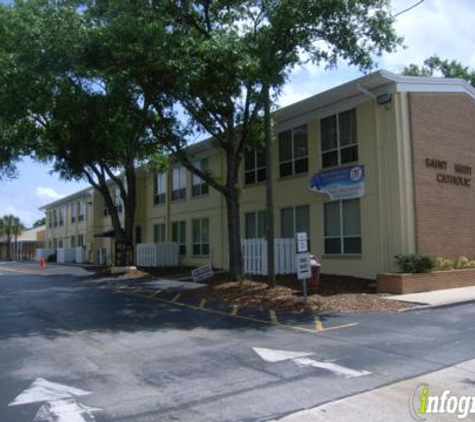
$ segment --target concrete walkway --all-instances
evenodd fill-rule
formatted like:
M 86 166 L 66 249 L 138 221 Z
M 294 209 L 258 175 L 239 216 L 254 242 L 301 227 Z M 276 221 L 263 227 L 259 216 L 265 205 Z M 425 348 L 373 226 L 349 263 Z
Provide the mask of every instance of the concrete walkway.
M 421 305 L 437 306 L 448 305 L 471 301 L 475 301 L 475 286 L 468 287 L 458 288 L 440 290 L 429 292 L 416 293 L 390 296 L 384 299 L 393 300 L 423 304 Z
M 419 377 L 400 382 L 381 388 L 360 394 L 355 395 L 314 408 L 295 413 L 278 420 L 282 422 L 338 422 L 342 421 L 363 422 L 396 422 L 416 420 L 439 421 L 458 421 L 456 414 L 436 414 L 418 415 L 419 419 L 413 417 L 409 407 L 417 409 L 420 403 L 418 394 L 422 385 L 428 385 L 429 395 L 441 395 L 444 390 L 450 390 L 450 397 L 466 395 L 475 396 L 475 359 L 448 368 Z M 466 416 L 465 421 L 475 421 L 475 412 Z

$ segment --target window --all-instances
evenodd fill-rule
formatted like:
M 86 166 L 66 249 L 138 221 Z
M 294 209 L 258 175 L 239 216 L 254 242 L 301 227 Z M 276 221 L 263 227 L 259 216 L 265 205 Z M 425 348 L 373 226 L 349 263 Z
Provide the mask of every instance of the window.
M 307 126 L 303 125 L 294 129 L 283 132 L 279 134 L 279 151 L 280 173 L 280 177 L 284 177 L 298 174 L 299 173 L 304 173 L 308 171 L 308 158 L 307 135 Z
M 177 168 L 173 169 L 172 174 L 172 201 L 174 201 L 186 198 L 186 169 L 182 166 Z
M 244 179 L 245 185 L 250 185 L 266 181 L 266 159 L 265 150 L 261 148 L 262 149 L 246 151 L 245 156 Z
M 266 238 L 266 211 L 260 211 L 256 212 L 250 212 L 245 214 L 245 238 L 247 239 L 262 238 Z
M 284 208 L 281 209 L 281 238 L 295 238 L 297 233 L 301 232 L 305 232 L 308 234 L 308 238 L 310 238 L 310 225 L 309 208 L 309 205 L 300 206 Z M 309 247 L 310 250 L 310 244 Z
M 198 176 L 192 173 L 192 196 L 195 197 L 205 195 L 209 193 L 209 185 Z M 207 158 L 206 158 L 194 163 L 195 167 L 203 171 L 207 171 L 209 167 L 209 163 Z
M 84 200 L 80 201 L 77 204 L 79 210 L 78 215 L 78 221 L 80 222 L 84 221 L 85 215 L 85 206 L 86 204 Z
M 209 255 L 209 218 L 202 218 L 204 219 L 192 220 L 192 233 L 193 251 L 193 255 Z
M 186 255 L 186 224 L 185 220 L 180 222 L 173 222 L 172 225 L 172 240 L 173 242 L 178 244 L 179 246 L 179 251 L 180 255 Z
M 321 120 L 321 138 L 322 160 L 322 168 L 336 166 L 358 161 L 357 131 L 356 124 L 356 111 L 353 109 L 348 111 L 325 118 Z
M 58 242 L 58 248 L 63 248 L 63 239 L 59 239 Z
M 85 243 L 84 242 L 84 236 L 85 235 L 82 234 L 78 235 L 78 239 L 77 246 L 80 247 L 84 247 Z
M 135 228 L 135 243 L 138 244 L 142 243 L 142 227 L 137 225 Z
M 166 201 L 167 181 L 167 177 L 166 173 L 159 173 L 161 174 L 156 174 L 154 178 L 154 204 L 164 204 Z
M 166 226 L 163 222 L 162 224 L 155 224 L 153 227 L 154 239 L 154 243 L 164 243 L 166 240 Z
M 326 254 L 361 254 L 362 249 L 361 238 L 360 203 L 358 199 L 347 200 L 327 203 L 324 206 L 324 249 Z
M 71 248 L 75 248 L 76 246 L 76 236 L 72 235 L 71 238 Z
M 63 226 L 64 224 L 64 208 L 59 208 L 58 212 L 59 218 L 59 226 Z
M 70 205 L 71 221 L 71 223 L 75 223 L 76 222 L 77 210 L 77 205 L 78 204 L 74 203 Z
M 50 228 L 52 227 L 53 219 L 53 214 L 50 210 L 50 212 L 48 212 L 48 227 Z

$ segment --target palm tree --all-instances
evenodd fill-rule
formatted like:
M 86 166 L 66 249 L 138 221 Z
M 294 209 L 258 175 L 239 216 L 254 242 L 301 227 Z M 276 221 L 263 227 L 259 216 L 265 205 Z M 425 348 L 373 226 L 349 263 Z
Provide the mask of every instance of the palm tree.
M 11 245 L 12 237 L 14 222 L 15 217 L 14 216 L 10 214 L 11 215 L 7 215 L 3 216 L 0 220 L 1 222 L 2 232 L 3 236 L 6 236 L 6 260 L 11 260 Z
M 18 236 L 20 236 L 25 229 L 25 226 L 23 225 L 18 217 L 13 217 L 12 233 L 14 237 L 14 241 L 15 247 L 14 245 L 15 255 L 15 259 L 17 260 L 19 259 L 18 254 Z

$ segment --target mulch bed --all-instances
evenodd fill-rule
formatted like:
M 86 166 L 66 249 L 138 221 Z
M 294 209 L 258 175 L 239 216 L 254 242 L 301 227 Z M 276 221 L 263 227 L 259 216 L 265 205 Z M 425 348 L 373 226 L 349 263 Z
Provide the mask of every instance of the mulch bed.
M 395 311 L 412 306 L 406 303 L 394 301 L 383 300 L 383 294 L 377 294 L 374 281 L 350 277 L 322 275 L 319 289 L 310 288 L 307 304 L 303 303 L 302 283 L 293 276 L 278 276 L 275 289 L 269 287 L 264 277 L 252 277 L 256 280 L 247 280 L 240 282 L 231 282 L 222 280 L 222 273 L 220 279 L 211 280 L 210 285 L 202 288 L 189 291 L 184 294 L 229 303 L 244 308 L 289 312 L 336 313 L 381 312 Z

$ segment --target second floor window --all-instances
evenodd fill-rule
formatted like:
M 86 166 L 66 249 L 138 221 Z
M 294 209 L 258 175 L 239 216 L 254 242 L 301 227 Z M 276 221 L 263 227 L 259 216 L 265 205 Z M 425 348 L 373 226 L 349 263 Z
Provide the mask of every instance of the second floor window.
M 192 196 L 195 197 L 205 195 L 209 193 L 209 187 L 207 183 L 198 176 L 192 173 Z M 195 161 L 194 166 L 202 171 L 208 170 L 209 163 L 207 158 L 206 158 L 196 162 Z
M 172 174 L 172 200 L 174 201 L 186 198 L 186 170 L 183 166 L 173 169 Z
M 351 110 L 328 117 L 321 120 L 321 139 L 322 161 L 322 168 L 337 166 L 353 162 L 358 161 L 357 129 L 356 122 L 356 109 Z
M 164 204 L 166 201 L 167 179 L 167 177 L 166 173 L 159 173 L 161 174 L 156 174 L 154 177 L 154 203 L 155 205 L 160 204 Z
M 71 221 L 71 223 L 75 223 L 76 222 L 77 212 L 77 203 L 74 203 L 70 205 Z
M 266 160 L 265 151 L 262 147 L 260 150 L 255 149 L 245 152 L 244 181 L 245 185 L 250 185 L 266 181 Z
M 308 141 L 307 126 L 303 125 L 293 129 L 283 132 L 279 134 L 279 161 L 280 177 L 292 176 L 301 173 L 306 173 L 308 170 Z
M 63 226 L 64 224 L 64 208 L 60 208 L 58 211 L 59 219 L 59 226 Z
M 78 220 L 79 222 L 84 221 L 85 217 L 85 206 L 86 204 L 84 200 L 77 202 L 78 210 Z

